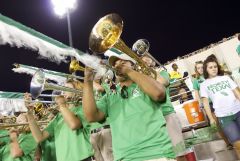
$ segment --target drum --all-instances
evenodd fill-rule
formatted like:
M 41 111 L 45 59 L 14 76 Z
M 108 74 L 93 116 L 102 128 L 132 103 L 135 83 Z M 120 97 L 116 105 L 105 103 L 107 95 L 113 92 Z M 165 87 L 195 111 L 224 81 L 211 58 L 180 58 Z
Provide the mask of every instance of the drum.
M 192 100 L 185 102 L 183 105 L 183 107 L 185 111 L 187 118 L 189 122 L 189 124 L 193 124 L 204 121 L 205 120 L 204 115 L 202 111 L 199 106 L 199 102 L 196 100 Z

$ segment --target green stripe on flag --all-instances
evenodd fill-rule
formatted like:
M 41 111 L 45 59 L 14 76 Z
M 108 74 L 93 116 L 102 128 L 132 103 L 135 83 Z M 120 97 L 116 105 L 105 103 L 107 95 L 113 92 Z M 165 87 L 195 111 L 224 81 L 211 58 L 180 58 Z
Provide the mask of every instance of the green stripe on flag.
M 49 70 L 43 69 L 45 73 L 52 75 L 55 75 L 64 77 L 68 77 L 68 74 L 63 73 Z M 26 65 L 20 64 L 19 63 L 20 67 L 22 67 L 28 69 L 35 70 L 36 72 L 39 68 L 34 67 Z
M 0 94 L 0 98 L 7 98 L 11 99 L 9 98 L 13 99 L 11 98 L 18 99 L 23 99 L 24 95 L 23 93 L 15 92 L 2 92 L 1 90 Z

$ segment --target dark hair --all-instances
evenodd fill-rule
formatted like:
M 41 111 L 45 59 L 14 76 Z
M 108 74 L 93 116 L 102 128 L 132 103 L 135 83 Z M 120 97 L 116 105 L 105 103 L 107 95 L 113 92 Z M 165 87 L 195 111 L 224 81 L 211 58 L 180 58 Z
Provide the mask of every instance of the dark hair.
M 189 75 L 187 71 L 186 70 L 183 74 L 183 78 L 187 77 Z
M 194 69 L 195 67 L 196 78 L 199 79 L 200 75 L 198 71 L 197 70 L 197 65 L 199 64 L 203 64 L 203 61 L 197 61 L 196 60 L 195 65 Z
M 177 66 L 176 62 L 175 64 L 174 62 L 172 65 L 172 69 L 174 66 Z
M 207 67 L 208 63 L 213 62 L 215 62 L 217 65 L 218 71 L 217 75 L 220 76 L 224 75 L 224 73 L 222 69 L 221 68 L 221 67 L 218 62 L 216 56 L 212 54 L 213 55 L 208 56 L 204 62 L 203 65 L 203 74 L 205 79 L 209 78 L 209 75 L 207 71 Z
M 238 34 L 238 39 L 240 42 L 240 34 Z

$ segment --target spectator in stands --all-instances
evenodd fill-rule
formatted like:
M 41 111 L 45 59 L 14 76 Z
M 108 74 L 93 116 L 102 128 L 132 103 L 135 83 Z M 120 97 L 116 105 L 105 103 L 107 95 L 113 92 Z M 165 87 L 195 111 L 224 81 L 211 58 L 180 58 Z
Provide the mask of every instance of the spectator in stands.
M 195 78 L 193 80 L 193 87 L 196 101 L 197 100 L 198 100 L 200 105 L 201 105 L 200 94 L 199 95 L 200 88 L 200 84 L 205 80 L 203 74 L 203 61 L 198 61 L 196 62 L 195 63 Z
M 185 71 L 183 77 L 182 75 L 178 70 L 178 65 L 175 63 L 173 63 L 172 66 L 173 71 L 170 72 L 170 76 L 171 80 L 170 79 L 171 87 L 171 92 L 173 91 L 177 91 L 177 93 L 175 93 L 179 96 L 177 97 L 173 97 L 179 99 L 180 103 L 182 103 L 191 99 L 193 99 L 191 92 L 188 91 L 190 91 L 188 86 L 186 85 L 185 81 L 188 76 L 188 72 Z
M 179 99 L 180 104 L 181 104 L 191 99 L 188 98 L 188 94 L 187 91 L 183 88 L 182 87 L 179 91 L 180 96 Z
M 203 67 L 203 73 L 206 80 L 201 84 L 200 88 L 200 92 L 204 107 L 209 118 L 210 124 L 216 126 L 216 122 L 212 115 L 209 103 L 209 99 L 211 99 L 213 103 L 214 112 L 218 119 L 221 127 L 229 140 L 233 145 L 239 158 L 240 158 L 240 93 L 236 84 L 229 76 L 225 75 L 220 66 L 217 60 L 210 55 L 204 62 Z
M 236 51 L 240 57 L 240 44 L 239 44 L 236 49 Z M 238 34 L 238 39 L 240 43 L 240 34 Z
M 182 78 L 182 74 L 178 71 L 178 65 L 175 63 L 173 63 L 172 66 L 173 71 L 170 72 L 170 79 L 178 79 Z
M 202 82 L 204 82 L 205 79 L 203 75 L 203 61 L 198 61 L 196 62 L 195 63 L 195 72 L 196 76 L 193 80 L 193 87 L 195 95 L 195 99 L 199 101 L 199 106 L 203 108 L 203 107 L 200 95 L 200 86 Z M 232 148 L 232 145 L 231 145 L 226 137 L 223 132 L 219 124 L 219 121 L 218 121 L 216 116 L 214 112 L 212 101 L 209 98 L 209 103 L 212 115 L 216 122 L 217 127 L 220 129 L 219 132 L 220 136 L 224 139 L 225 143 L 227 144 L 229 148 Z M 213 58 L 217 60 L 215 56 L 210 56 Z
M 189 75 L 187 71 L 186 70 L 183 74 L 183 78 L 189 77 L 187 76 Z

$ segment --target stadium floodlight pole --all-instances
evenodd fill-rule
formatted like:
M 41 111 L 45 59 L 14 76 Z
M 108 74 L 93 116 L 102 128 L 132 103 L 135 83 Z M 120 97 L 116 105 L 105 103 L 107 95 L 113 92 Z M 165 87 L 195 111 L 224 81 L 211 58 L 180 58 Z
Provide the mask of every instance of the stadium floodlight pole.
M 67 17 L 68 29 L 69 43 L 70 47 L 74 47 L 73 46 L 72 33 L 71 28 L 70 15 L 69 10 L 67 10 Z
M 68 27 L 68 31 L 69 43 L 70 47 L 73 47 L 72 33 L 71 28 L 70 16 L 70 12 L 74 10 L 75 8 L 76 10 L 77 4 L 77 0 L 51 0 L 53 5 L 53 8 L 56 14 L 61 18 L 65 17 L 66 15 L 67 19 Z

